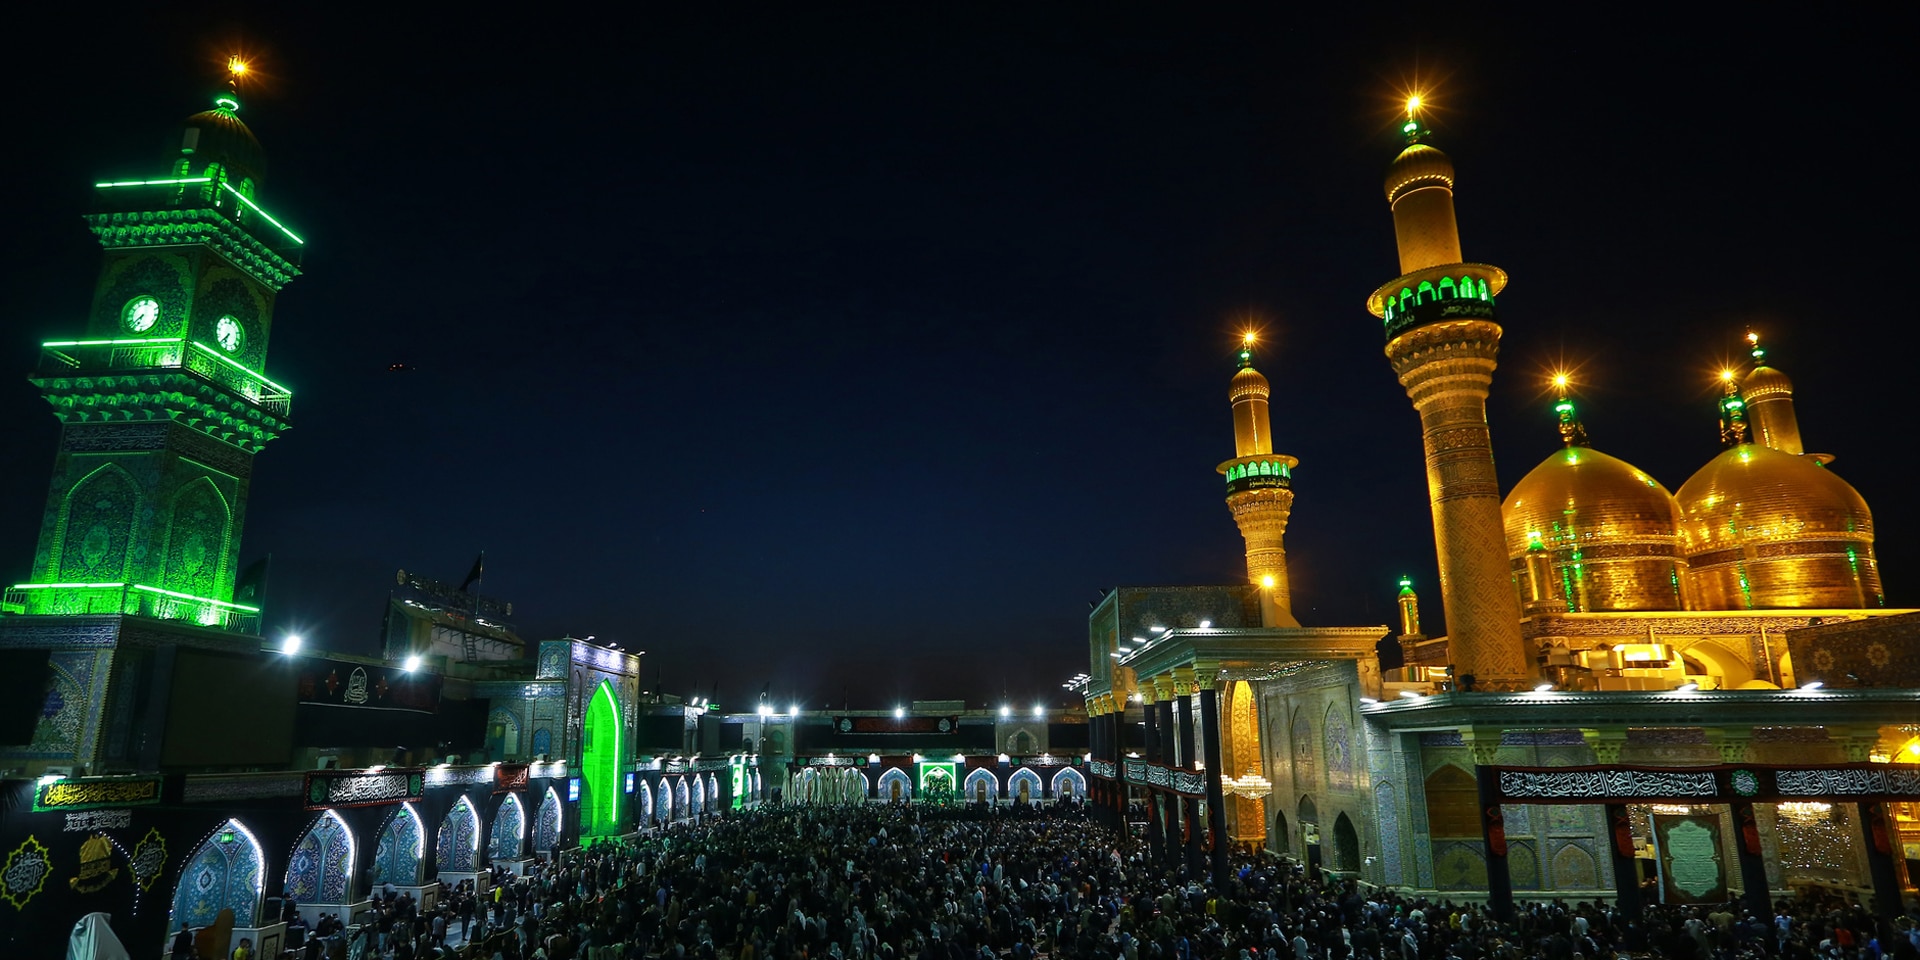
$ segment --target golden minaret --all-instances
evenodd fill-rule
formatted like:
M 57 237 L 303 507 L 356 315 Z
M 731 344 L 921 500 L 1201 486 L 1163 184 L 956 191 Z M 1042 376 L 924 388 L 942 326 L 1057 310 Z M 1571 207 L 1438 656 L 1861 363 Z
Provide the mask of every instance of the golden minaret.
M 1393 213 L 1402 275 L 1380 287 L 1368 300 L 1369 311 L 1383 320 L 1387 358 L 1421 418 L 1450 660 L 1462 689 L 1503 690 L 1531 688 L 1536 668 L 1520 631 L 1520 612 L 1507 559 L 1500 496 L 1484 408 L 1503 330 L 1494 320 L 1494 299 L 1506 285 L 1507 273 L 1492 265 L 1463 262 L 1453 208 L 1454 168 L 1445 153 L 1425 143 L 1418 96 L 1409 99 L 1405 148 L 1389 168 L 1384 188 Z
M 1758 333 L 1749 332 L 1747 336 L 1755 366 L 1741 382 L 1741 392 L 1757 442 L 1772 449 L 1794 455 L 1802 455 L 1804 451 L 1793 403 L 1793 385 L 1785 373 L 1765 363 L 1765 350 L 1760 346 Z
M 1239 369 L 1229 385 L 1235 426 L 1236 456 L 1216 467 L 1228 484 L 1226 501 L 1244 539 L 1248 580 L 1261 590 L 1264 626 L 1300 626 L 1291 613 L 1290 590 L 1283 539 L 1292 506 L 1291 471 L 1298 463 L 1297 458 L 1273 452 L 1269 411 L 1270 383 L 1252 365 L 1252 351 L 1258 337 L 1250 330 L 1242 338 Z

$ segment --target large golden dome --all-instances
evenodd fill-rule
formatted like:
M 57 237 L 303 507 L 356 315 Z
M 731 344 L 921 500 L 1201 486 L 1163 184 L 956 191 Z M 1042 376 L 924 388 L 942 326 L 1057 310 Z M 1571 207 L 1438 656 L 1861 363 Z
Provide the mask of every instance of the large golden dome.
M 1574 612 L 1681 609 L 1679 590 L 1681 563 L 1677 529 L 1681 513 L 1672 495 L 1648 474 L 1619 459 L 1584 446 L 1570 446 L 1547 457 L 1515 486 L 1502 506 L 1507 548 L 1517 579 L 1527 578 L 1527 555 L 1536 537 L 1550 558 L 1552 571 L 1559 583 L 1557 592 Z
M 1687 562 L 1692 605 L 1698 609 L 1855 608 L 1882 606 L 1880 578 L 1872 546 L 1873 528 L 1869 507 L 1856 490 L 1812 457 L 1791 455 L 1757 444 L 1741 444 L 1728 449 L 1704 466 L 1680 488 L 1677 497 L 1682 510 L 1681 539 Z

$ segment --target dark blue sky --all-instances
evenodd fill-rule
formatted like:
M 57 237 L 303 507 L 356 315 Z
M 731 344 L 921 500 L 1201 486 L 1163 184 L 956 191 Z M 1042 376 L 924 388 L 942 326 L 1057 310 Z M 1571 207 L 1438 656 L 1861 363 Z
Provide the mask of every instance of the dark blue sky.
M 78 9 L 8 62 L 16 95 L 3 352 L 24 375 L 42 340 L 79 331 L 98 258 L 80 217 L 95 178 L 161 171 L 181 118 L 203 106 L 227 37 L 242 38 L 274 83 L 242 99 L 272 164 L 261 198 L 309 241 L 305 275 L 281 294 L 268 368 L 294 391 L 294 429 L 257 459 L 244 553 L 273 552 L 269 634 L 295 629 L 332 648 L 370 652 L 395 568 L 457 580 L 485 547 L 488 592 L 513 600 L 527 635 L 590 634 L 647 650 L 669 689 L 746 702 L 765 684 L 810 703 L 1051 696 L 1084 665 L 1085 602 L 1112 584 L 1235 582 L 1244 566 L 1214 465 L 1233 452 L 1226 387 L 1238 318 L 1265 323 L 1278 446 L 1302 459 L 1288 544 L 1299 618 L 1310 623 L 1386 623 L 1401 572 L 1427 586 L 1429 619 L 1440 617 L 1417 420 L 1388 369 L 1364 296 L 1398 271 L 1380 177 L 1395 152 L 1394 92 L 1415 75 L 1433 82 L 1435 142 L 1455 157 L 1464 250 L 1513 274 L 1500 308 L 1507 335 L 1490 411 L 1503 483 L 1510 485 L 1557 446 L 1539 375 L 1562 357 L 1581 365 L 1593 443 L 1677 487 L 1717 450 L 1709 372 L 1753 322 L 1796 383 L 1804 435 L 1874 506 L 1890 603 L 1920 602 L 1905 402 L 1907 283 L 1912 278 L 1907 23 L 1768 18 L 1756 8 L 1690 22 L 1657 10 L 1587 22 L 1470 4 L 1412 15 L 1255 13 L 821 5 L 671 15 L 347 18 L 322 9 L 113 18 Z M 17 376 L 0 382 L 15 451 L 0 479 L 0 572 L 26 574 L 57 427 Z

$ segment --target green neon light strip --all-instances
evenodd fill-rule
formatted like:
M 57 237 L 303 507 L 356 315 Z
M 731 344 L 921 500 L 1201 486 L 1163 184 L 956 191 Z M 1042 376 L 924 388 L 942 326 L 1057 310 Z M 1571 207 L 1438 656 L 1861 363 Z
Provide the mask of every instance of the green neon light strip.
M 100 182 L 95 184 L 95 188 L 110 188 L 144 186 L 189 184 L 213 182 L 211 177 L 200 177 L 198 178 L 182 178 L 129 181 Z
M 21 590 L 32 589 L 118 589 L 130 587 L 134 590 L 160 594 L 180 599 L 253 613 L 259 613 L 261 608 L 203 597 L 146 585 L 120 583 L 65 583 L 43 584 L 16 584 L 11 589 Z
M 261 608 L 202 597 L 175 591 L 139 584 L 134 584 L 131 589 L 138 591 L 152 592 L 176 598 L 252 613 L 259 613 Z
M 188 345 L 209 355 L 285 394 L 290 397 L 292 391 L 288 388 L 269 379 L 265 375 L 253 370 L 202 344 L 194 341 L 188 341 Z
M 179 338 L 148 338 L 144 339 L 124 339 L 53 341 L 42 342 L 43 348 L 113 345 L 143 345 L 183 343 L 212 357 L 283 393 L 290 397 L 292 392 L 289 388 L 270 379 L 260 372 L 253 370 L 198 342 Z
M 142 339 L 73 340 L 69 341 L 53 341 L 43 342 L 43 348 L 58 347 L 108 345 L 144 345 L 170 343 L 183 343 L 185 338 L 148 338 Z
M 284 233 L 298 244 L 304 245 L 304 240 L 297 235 L 249 198 L 242 194 L 223 180 L 220 185 L 226 190 Z

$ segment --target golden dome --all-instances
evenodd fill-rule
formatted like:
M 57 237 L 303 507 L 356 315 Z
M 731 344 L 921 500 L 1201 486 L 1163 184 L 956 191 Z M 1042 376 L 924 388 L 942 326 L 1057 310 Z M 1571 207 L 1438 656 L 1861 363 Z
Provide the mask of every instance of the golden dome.
M 1271 392 L 1269 381 L 1250 365 L 1240 369 L 1231 380 L 1230 387 L 1230 400 L 1236 403 L 1244 399 L 1251 398 L 1267 399 Z
M 1673 496 L 1648 474 L 1619 459 L 1584 446 L 1570 446 L 1547 457 L 1515 486 L 1502 506 L 1508 552 L 1518 578 L 1527 576 L 1527 555 L 1535 538 L 1548 553 L 1568 607 L 1576 612 L 1680 609 L 1678 524 L 1681 515 Z
M 1438 185 L 1451 189 L 1455 179 L 1455 171 L 1450 159 L 1443 151 L 1424 143 L 1414 143 L 1407 146 L 1390 165 L 1385 181 L 1385 193 L 1390 204 L 1408 191 L 1425 186 Z
M 1872 546 L 1873 528 L 1869 507 L 1856 490 L 1812 457 L 1787 454 L 1755 443 L 1731 447 L 1704 466 L 1680 488 L 1677 497 L 1682 510 L 1681 537 L 1696 609 L 1840 608 L 1882 606 L 1880 579 Z
M 1762 365 L 1754 367 L 1741 382 L 1741 396 L 1750 405 L 1763 400 L 1781 396 L 1791 398 L 1793 388 L 1791 380 L 1777 368 Z

